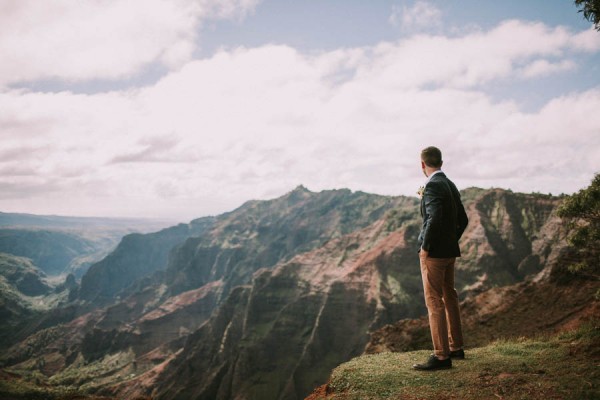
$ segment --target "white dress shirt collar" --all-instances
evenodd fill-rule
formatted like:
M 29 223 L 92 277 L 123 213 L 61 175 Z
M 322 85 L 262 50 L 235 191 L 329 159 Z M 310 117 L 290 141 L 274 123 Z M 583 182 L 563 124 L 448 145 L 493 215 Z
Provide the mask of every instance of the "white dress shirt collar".
M 437 170 L 432 173 L 428 178 L 425 183 L 425 185 L 430 181 L 435 174 L 440 173 L 442 172 L 441 168 L 440 170 Z

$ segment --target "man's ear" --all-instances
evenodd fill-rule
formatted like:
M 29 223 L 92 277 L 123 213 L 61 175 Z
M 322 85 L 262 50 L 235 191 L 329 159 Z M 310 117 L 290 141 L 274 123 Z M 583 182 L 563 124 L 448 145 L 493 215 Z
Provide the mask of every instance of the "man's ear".
M 426 166 L 425 165 L 424 161 L 421 160 L 421 168 L 424 169 L 425 169 Z

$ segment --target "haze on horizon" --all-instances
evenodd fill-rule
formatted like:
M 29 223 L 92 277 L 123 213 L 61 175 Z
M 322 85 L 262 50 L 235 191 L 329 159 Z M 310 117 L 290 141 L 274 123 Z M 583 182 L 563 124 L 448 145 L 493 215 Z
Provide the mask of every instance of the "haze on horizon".
M 548 2 L 543 0 L 491 2 L 398 1 L 368 1 L 206 0 L 80 1 L 0 0 L 0 201 L 0 211 L 41 214 L 119 217 L 148 217 L 186 220 L 231 210 L 248 200 L 278 197 L 302 184 L 312 191 L 341 188 L 388 195 L 413 195 L 424 179 L 419 169 L 419 149 L 432 144 L 444 151 L 445 169 L 459 187 L 500 187 L 522 192 L 571 193 L 587 186 L 600 167 L 600 33 L 581 17 L 572 1 Z

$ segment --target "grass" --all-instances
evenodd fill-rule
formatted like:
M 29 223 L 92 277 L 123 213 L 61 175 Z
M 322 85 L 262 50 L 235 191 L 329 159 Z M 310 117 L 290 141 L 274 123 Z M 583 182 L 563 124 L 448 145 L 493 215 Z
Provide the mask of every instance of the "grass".
M 326 395 L 311 397 L 325 399 L 434 399 L 596 399 L 600 398 L 600 322 L 595 320 L 576 331 L 556 336 L 533 339 L 501 340 L 481 348 L 467 349 L 467 360 L 454 360 L 452 369 L 432 372 L 417 371 L 412 369 L 412 364 L 425 361 L 431 351 L 419 351 L 404 353 L 383 353 L 358 357 L 337 367 L 332 373 Z

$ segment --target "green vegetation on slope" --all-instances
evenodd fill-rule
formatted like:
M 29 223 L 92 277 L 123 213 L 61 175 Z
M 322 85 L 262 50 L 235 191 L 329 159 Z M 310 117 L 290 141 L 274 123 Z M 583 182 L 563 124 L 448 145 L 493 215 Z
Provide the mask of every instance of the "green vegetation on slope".
M 52 387 L 41 385 L 23 380 L 19 375 L 7 372 L 0 371 L 0 399 L 7 400 L 117 400 L 112 397 L 108 397 L 91 395 L 85 395 L 71 387 L 59 386 L 52 386 Z M 42 382 L 47 378 L 40 374 L 37 378 L 38 383 Z M 143 397 L 137 397 L 130 400 L 148 400 Z
M 587 323 L 578 330 L 556 336 L 536 339 L 500 340 L 481 348 L 467 349 L 467 360 L 456 360 L 452 369 L 433 372 L 414 371 L 411 366 L 415 363 L 425 361 L 430 351 L 419 351 L 404 353 L 383 353 L 358 357 L 337 367 L 332 374 L 325 394 L 323 390 L 314 392 L 311 399 L 434 399 L 491 399 L 495 398 L 510 399 L 600 399 L 600 370 L 597 366 L 600 359 L 600 320 Z
M 45 274 L 36 267 L 29 259 L 0 252 L 0 281 L 11 287 L 14 292 L 28 296 L 36 296 L 46 294 L 52 289 L 47 283 Z
M 20 336 L 25 328 L 38 319 L 45 313 L 61 304 L 66 302 L 69 294 L 69 290 L 64 290 L 65 286 L 55 287 L 49 284 L 44 273 L 27 258 L 14 256 L 10 254 L 0 253 L 0 353 L 11 345 L 24 338 Z
M 562 203 L 558 210 L 558 215 L 569 223 L 572 231 L 568 239 L 569 243 L 578 251 L 582 261 L 569 267 L 570 272 L 581 273 L 596 278 L 600 278 L 600 173 L 597 173 L 589 186 L 570 196 Z

